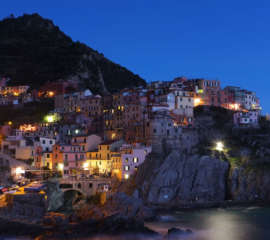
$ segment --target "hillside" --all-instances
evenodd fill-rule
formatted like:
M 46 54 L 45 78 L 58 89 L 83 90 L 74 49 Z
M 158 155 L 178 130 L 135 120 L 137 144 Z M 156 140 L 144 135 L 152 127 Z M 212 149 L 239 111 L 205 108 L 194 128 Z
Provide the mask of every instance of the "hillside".
M 126 87 L 131 87 L 145 85 L 145 81 L 125 68 L 110 61 L 101 54 L 82 43 L 72 41 L 72 39 L 63 33 L 51 20 L 45 19 L 37 14 L 29 15 L 26 14 L 17 18 L 10 17 L 0 21 L 0 76 L 7 76 L 11 78 L 10 85 L 21 84 L 27 84 L 34 88 L 37 88 L 47 82 L 56 81 L 60 79 L 74 79 L 79 81 L 81 87 L 88 87 L 93 91 L 98 93 L 113 92 Z

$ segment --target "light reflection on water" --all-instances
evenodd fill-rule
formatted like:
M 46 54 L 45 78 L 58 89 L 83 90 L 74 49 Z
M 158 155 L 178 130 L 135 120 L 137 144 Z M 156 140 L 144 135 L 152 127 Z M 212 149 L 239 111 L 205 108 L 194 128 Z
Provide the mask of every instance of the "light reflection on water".
M 194 234 L 181 238 L 188 240 L 270 240 L 270 208 L 250 207 L 248 208 L 213 209 L 199 210 L 188 212 L 177 212 L 171 215 L 166 215 L 162 216 L 159 222 L 153 222 L 146 225 L 154 230 L 161 232 L 164 236 L 169 228 L 174 227 L 182 228 L 183 229 L 188 228 L 193 230 Z
M 191 212 L 179 212 L 163 214 L 158 221 L 148 223 L 145 225 L 165 236 L 169 228 L 176 227 L 183 229 L 191 229 L 194 233 L 190 235 L 183 236 L 178 239 L 185 240 L 270 240 L 270 208 L 251 207 L 247 208 L 214 209 L 200 210 L 195 210 Z M 102 236 L 91 238 L 85 238 L 79 240 L 136 240 L 140 239 L 147 240 L 158 240 L 140 235 L 135 236 L 128 235 L 130 236 L 111 237 L 113 236 Z

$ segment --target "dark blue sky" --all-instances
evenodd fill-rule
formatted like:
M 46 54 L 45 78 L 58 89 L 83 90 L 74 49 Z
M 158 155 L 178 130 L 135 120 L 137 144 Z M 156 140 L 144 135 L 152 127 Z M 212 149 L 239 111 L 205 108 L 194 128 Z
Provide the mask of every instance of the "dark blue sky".
M 170 80 L 177 76 L 200 77 L 211 79 L 218 79 L 222 81 L 222 86 L 231 85 L 237 85 L 243 88 L 256 91 L 261 100 L 265 112 L 270 112 L 270 84 L 269 80 L 270 72 L 270 0 L 263 0 L 168 0 L 101 0 L 97 1 L 85 0 L 48 0 L 44 1 L 34 0 L 10 0 L 1 2 L 0 19 L 12 13 L 16 16 L 26 13 L 38 13 L 44 17 L 49 18 L 73 39 L 83 42 L 102 53 L 108 58 L 126 67 L 139 75 L 147 81 L 164 80 Z

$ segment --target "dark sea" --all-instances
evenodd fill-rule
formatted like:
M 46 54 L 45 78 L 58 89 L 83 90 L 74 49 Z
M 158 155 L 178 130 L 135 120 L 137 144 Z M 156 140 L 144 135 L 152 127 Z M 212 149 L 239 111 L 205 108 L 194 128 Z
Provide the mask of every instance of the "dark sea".
M 179 211 L 161 214 L 160 220 L 152 222 L 146 223 L 148 227 L 160 233 L 165 236 L 169 228 L 175 227 L 183 229 L 191 229 L 194 233 L 180 238 L 184 240 L 270 240 L 270 207 L 255 207 L 238 207 L 222 209 L 208 209 L 189 211 Z M 126 239 L 130 240 L 141 239 L 153 239 L 142 236 L 123 236 L 119 237 L 103 236 L 92 238 L 84 238 L 81 240 L 122 240 Z M 0 240 L 27 240 L 30 238 L 19 238 L 14 237 L 4 238 L 0 236 Z

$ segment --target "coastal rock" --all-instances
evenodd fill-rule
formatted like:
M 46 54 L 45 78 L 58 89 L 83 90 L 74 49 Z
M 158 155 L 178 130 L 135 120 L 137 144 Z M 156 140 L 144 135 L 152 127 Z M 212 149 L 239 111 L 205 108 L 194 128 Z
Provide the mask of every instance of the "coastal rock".
M 179 228 L 170 228 L 172 229 L 168 229 L 167 239 L 169 240 L 173 240 L 182 239 L 183 236 L 187 235 L 192 234 L 192 231 L 189 229 L 184 230 Z
M 60 188 L 59 187 L 59 183 L 56 181 L 49 181 L 45 184 L 47 185 L 47 189 L 46 191 L 48 199 L 48 211 L 56 211 L 60 209 L 64 204 L 64 194 Z
M 146 190 L 147 202 L 155 204 L 176 204 L 183 203 L 220 201 L 224 201 L 226 196 L 226 178 L 229 168 L 229 164 L 215 157 L 194 155 L 190 156 L 182 155 L 176 151 L 172 151 L 167 157 L 156 172 L 151 179 L 149 187 L 143 190 Z
M 121 215 L 126 216 L 129 218 L 148 219 L 152 219 L 156 216 L 155 215 L 154 211 L 150 208 L 144 205 L 143 201 L 140 199 L 129 196 L 124 193 L 120 192 L 113 195 L 111 199 L 108 200 L 102 209 L 106 217 L 107 216 L 108 216 L 116 213 Z
M 253 201 L 257 200 L 270 201 L 270 193 L 269 189 L 270 181 L 269 168 L 256 168 L 248 170 L 242 167 L 234 168 L 231 170 L 230 179 L 229 178 L 230 183 L 229 188 L 232 200 L 239 201 Z

